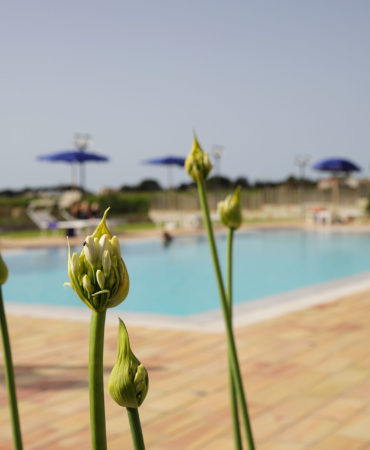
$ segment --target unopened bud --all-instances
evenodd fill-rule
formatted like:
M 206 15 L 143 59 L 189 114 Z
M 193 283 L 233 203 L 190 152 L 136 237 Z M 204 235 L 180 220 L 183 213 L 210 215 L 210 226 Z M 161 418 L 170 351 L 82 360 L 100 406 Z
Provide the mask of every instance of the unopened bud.
M 129 337 L 125 326 L 121 319 L 119 319 L 118 344 L 117 358 L 109 379 L 109 391 L 114 401 L 123 407 L 134 408 L 138 408 L 143 402 L 147 394 L 149 382 L 148 374 L 145 368 L 135 356 L 131 350 L 130 346 Z
M 111 240 L 111 243 L 115 253 L 118 258 L 121 257 L 121 250 L 119 241 L 117 237 L 115 236 L 113 236 Z
M 226 226 L 235 230 L 239 228 L 242 223 L 242 210 L 240 196 L 240 185 L 235 190 L 233 194 L 228 195 L 225 199 L 218 203 L 217 208 L 221 221 Z
M 223 224 L 230 228 L 234 229 L 238 229 L 241 225 L 242 221 L 242 215 L 240 193 L 240 186 L 238 186 L 233 194 L 228 195 L 224 200 L 218 203 L 218 212 L 221 220 Z
M 97 282 L 101 290 L 102 289 L 103 291 L 105 284 L 105 277 L 102 271 L 99 269 L 98 271 L 97 269 L 96 276 Z
M 105 251 L 109 248 L 111 248 L 111 245 L 109 241 L 109 238 L 107 234 L 104 234 L 99 240 L 99 254 L 100 258 L 102 257 Z
M 75 253 L 71 256 L 69 251 L 68 268 L 68 272 L 70 280 L 70 285 L 84 303 L 92 309 L 99 312 L 118 305 L 126 298 L 129 290 L 129 279 L 126 267 L 122 259 L 118 238 L 112 237 L 106 225 L 106 216 L 109 209 L 107 209 L 104 214 L 103 218 L 94 233 L 86 238 L 83 250 L 79 256 Z
M 111 269 L 111 259 L 110 254 L 108 250 L 105 250 L 102 256 L 102 262 L 103 272 L 106 278 L 107 277 L 108 277 L 110 273 Z
M 185 162 L 185 168 L 188 173 L 192 179 L 196 182 L 203 182 L 207 177 L 212 168 L 212 165 L 209 159 L 208 154 L 203 151 L 194 132 L 193 147 Z
M 77 254 L 78 253 L 73 253 L 71 260 L 71 268 L 74 275 L 77 276 L 79 272 L 79 258 Z
M 98 254 L 98 250 L 94 241 L 94 239 L 92 236 L 88 236 L 85 241 L 84 252 L 86 259 L 90 264 L 90 265 L 94 267 L 96 266 L 99 255 Z
M 89 277 L 88 276 L 87 274 L 83 276 L 82 281 L 82 285 L 85 290 L 88 294 L 92 294 L 94 291 L 94 289 Z

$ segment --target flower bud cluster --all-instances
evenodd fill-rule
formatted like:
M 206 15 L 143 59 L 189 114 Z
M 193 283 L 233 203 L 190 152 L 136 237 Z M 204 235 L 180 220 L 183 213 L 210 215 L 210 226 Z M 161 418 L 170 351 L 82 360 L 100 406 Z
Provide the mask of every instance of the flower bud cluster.
M 114 401 L 123 407 L 133 408 L 137 408 L 143 403 L 148 391 L 149 380 L 147 371 L 131 350 L 130 346 L 129 337 L 125 326 L 121 319 L 119 319 L 118 348 L 116 362 L 112 370 L 109 381 L 109 392 Z
M 233 229 L 237 229 L 241 226 L 242 220 L 242 215 L 240 193 L 240 186 L 238 186 L 233 194 L 228 195 L 224 200 L 219 202 L 217 207 L 220 218 L 222 223 L 228 227 Z
M 212 165 L 209 158 L 208 154 L 203 151 L 199 143 L 195 134 L 194 133 L 193 147 L 185 162 L 185 168 L 191 178 L 196 182 L 202 182 L 206 179 L 212 168 Z
M 80 256 L 76 253 L 69 255 L 68 270 L 70 281 L 70 285 L 85 304 L 95 311 L 103 311 L 110 307 L 113 307 L 119 304 L 126 298 L 129 288 L 129 280 L 127 270 L 121 255 L 121 251 L 119 242 L 116 236 L 111 237 L 105 223 L 106 212 L 102 221 L 93 235 L 87 236 Z

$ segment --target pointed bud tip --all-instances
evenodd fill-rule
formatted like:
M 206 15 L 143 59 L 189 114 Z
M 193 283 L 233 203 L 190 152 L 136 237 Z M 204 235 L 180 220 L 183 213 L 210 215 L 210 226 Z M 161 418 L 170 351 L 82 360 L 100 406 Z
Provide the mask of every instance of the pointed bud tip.
M 224 200 L 219 202 L 217 206 L 218 213 L 220 217 L 221 222 L 228 227 L 232 229 L 236 229 L 240 228 L 242 221 L 241 198 L 240 194 L 241 190 L 240 186 L 238 186 L 233 193 L 227 196 Z
M 188 173 L 191 178 L 196 182 L 203 182 L 208 176 L 213 167 L 210 161 L 208 154 L 203 151 L 196 136 L 195 132 L 193 132 L 193 145 L 191 150 L 185 162 L 185 169 Z
M 109 391 L 111 396 L 116 403 L 123 407 L 137 408 L 142 404 L 147 394 L 149 381 L 147 372 L 145 368 L 136 357 L 133 353 L 130 347 L 129 337 L 124 323 L 119 317 L 118 345 L 117 358 L 109 379 Z

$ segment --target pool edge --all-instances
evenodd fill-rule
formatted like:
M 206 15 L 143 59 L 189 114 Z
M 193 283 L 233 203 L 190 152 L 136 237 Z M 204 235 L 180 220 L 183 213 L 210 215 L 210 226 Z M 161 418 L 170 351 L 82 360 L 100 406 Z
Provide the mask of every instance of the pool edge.
M 331 302 L 347 296 L 370 290 L 370 271 L 336 280 L 294 290 L 279 294 L 235 304 L 233 318 L 235 328 L 243 327 L 307 308 Z M 184 317 L 169 315 L 140 313 L 109 310 L 107 316 L 107 323 L 117 323 L 118 317 L 122 317 L 125 322 L 131 326 L 140 326 L 152 328 L 161 328 L 215 333 L 224 332 L 224 327 L 221 309 Z M 60 319 L 76 321 L 89 321 L 91 316 L 88 308 L 80 307 L 48 306 L 13 302 L 9 303 L 5 302 L 6 312 L 11 315 L 34 317 L 49 319 Z

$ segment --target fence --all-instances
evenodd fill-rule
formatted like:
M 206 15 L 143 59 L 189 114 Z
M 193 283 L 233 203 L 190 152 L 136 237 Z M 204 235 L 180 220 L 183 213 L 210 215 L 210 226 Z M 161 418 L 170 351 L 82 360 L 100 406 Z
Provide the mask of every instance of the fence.
M 268 205 L 284 206 L 282 205 L 297 206 L 306 205 L 327 206 L 331 205 L 333 200 L 332 190 L 320 190 L 315 187 L 293 188 L 283 187 L 268 188 L 253 190 L 243 190 L 242 195 L 243 209 L 258 210 Z M 160 210 L 166 209 L 189 211 L 199 210 L 199 202 L 196 190 L 184 192 L 164 192 L 152 194 L 150 203 L 152 209 Z M 344 187 L 340 187 L 339 192 L 339 206 L 355 206 L 359 201 L 367 198 L 369 194 L 369 189 L 368 185 L 363 184 L 355 189 Z M 227 193 L 226 191 L 218 192 L 208 192 L 209 202 L 211 209 L 215 209 L 218 201 L 224 198 Z

